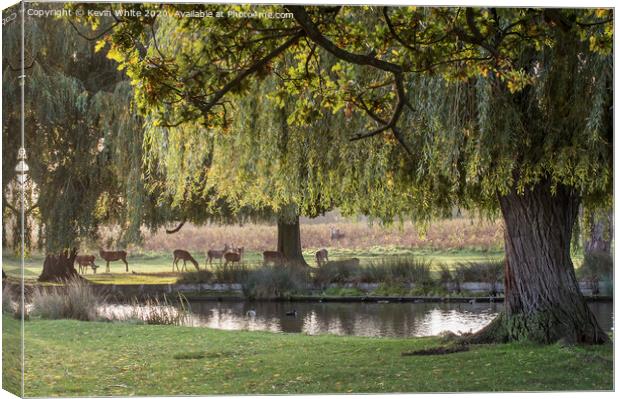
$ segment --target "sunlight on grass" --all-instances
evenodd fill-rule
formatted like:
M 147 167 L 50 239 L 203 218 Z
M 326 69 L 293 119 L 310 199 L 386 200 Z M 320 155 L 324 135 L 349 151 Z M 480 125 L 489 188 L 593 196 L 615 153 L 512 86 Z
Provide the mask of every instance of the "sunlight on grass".
M 400 356 L 402 352 L 431 347 L 438 344 L 437 338 L 400 339 L 324 336 L 238 331 L 223 331 L 204 328 L 134 325 L 119 323 L 82 322 L 62 320 L 50 321 L 33 320 L 26 323 L 26 396 L 96 396 L 246 394 L 267 394 L 403 392 L 528 391 L 561 390 L 609 390 L 613 388 L 613 351 L 611 346 L 570 347 L 517 344 L 474 346 L 470 351 L 441 356 L 420 357 Z M 3 323 L 16 323 L 5 316 Z

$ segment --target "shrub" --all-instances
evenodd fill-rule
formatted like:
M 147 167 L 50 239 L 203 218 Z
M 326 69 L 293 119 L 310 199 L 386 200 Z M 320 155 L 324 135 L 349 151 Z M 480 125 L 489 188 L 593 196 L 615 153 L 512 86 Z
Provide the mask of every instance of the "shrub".
M 185 272 L 177 279 L 177 283 L 184 284 L 195 284 L 210 283 L 214 278 L 214 273 L 209 270 L 200 270 L 198 271 L 193 271 Z
M 589 252 L 584 255 L 584 259 L 582 265 L 578 270 L 578 277 L 581 279 L 585 279 L 593 281 L 602 280 L 611 280 L 613 273 L 613 259 L 608 253 L 597 251 Z
M 489 261 L 459 263 L 456 265 L 454 273 L 459 282 L 484 282 L 492 284 L 500 281 L 503 279 L 504 267 L 504 260 L 487 260 Z
M 323 291 L 323 295 L 328 296 L 341 296 L 345 297 L 350 296 L 361 296 L 365 295 L 365 292 L 357 288 L 349 288 L 331 287 Z
M 298 267 L 268 266 L 262 266 L 249 272 L 246 279 L 242 284 L 242 289 L 245 296 L 249 298 L 282 298 L 300 291 L 306 287 L 308 280 L 308 275 L 306 271 Z
M 359 260 L 351 259 L 347 260 L 330 261 L 316 270 L 314 273 L 314 279 L 317 284 L 322 285 L 333 283 L 340 283 L 338 284 L 363 282 L 365 281 L 360 281 L 360 271 Z
M 445 288 L 434 284 L 427 284 L 423 285 L 417 286 L 410 290 L 409 295 L 416 296 L 442 297 L 449 295 L 449 291 Z
M 432 285 L 433 283 L 431 276 L 431 262 L 423 258 L 408 256 L 397 256 L 382 259 L 372 263 L 364 271 L 365 275 L 364 279 L 379 283 L 388 283 L 395 284 L 404 283 L 426 285 Z
M 98 308 L 105 303 L 105 298 L 95 292 L 91 286 L 86 283 L 81 279 L 71 279 L 62 287 L 39 287 L 33 291 L 31 315 L 40 317 L 46 319 L 73 319 L 85 321 L 92 321 L 98 318 Z
M 378 296 L 406 296 L 410 294 L 410 289 L 401 284 L 402 285 L 394 285 L 386 283 L 380 283 L 378 287 L 371 292 L 371 295 Z
M 332 283 L 344 284 L 347 283 L 388 283 L 392 285 L 415 283 L 425 285 L 432 284 L 431 271 L 431 262 L 424 259 L 410 256 L 394 256 L 378 260 L 365 267 L 359 265 L 359 261 L 354 259 L 348 260 L 330 261 L 314 272 L 314 279 L 317 284 L 324 285 Z
M 241 263 L 237 264 L 228 264 L 230 265 L 222 264 L 212 266 L 212 275 L 213 273 L 212 281 L 219 283 L 243 283 L 248 277 L 249 272 L 249 268 L 244 264 Z

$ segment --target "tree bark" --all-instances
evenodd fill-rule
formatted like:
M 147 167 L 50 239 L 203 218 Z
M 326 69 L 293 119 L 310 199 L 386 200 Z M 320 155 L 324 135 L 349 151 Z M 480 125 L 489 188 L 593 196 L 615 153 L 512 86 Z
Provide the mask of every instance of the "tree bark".
M 470 338 L 470 342 L 503 342 L 523 339 L 541 343 L 552 343 L 561 339 L 575 343 L 604 343 L 610 339 L 600 327 L 580 291 L 570 256 L 570 242 L 580 200 L 579 196 L 568 187 L 558 185 L 556 193 L 552 195 L 550 182 L 543 182 L 521 194 L 514 191 L 507 195 L 498 197 L 505 225 L 505 311 L 488 326 Z
M 277 226 L 278 228 L 278 239 L 277 250 L 285 255 L 287 260 L 287 263 L 302 266 L 308 266 L 303 256 L 301 244 L 301 236 L 300 231 L 299 216 L 294 216 L 293 221 L 287 220 L 289 218 L 279 218 Z
M 75 257 L 77 256 L 77 249 L 73 248 L 71 251 L 65 250 L 58 254 L 47 254 L 44 263 L 42 272 L 38 280 L 42 282 L 61 281 L 76 278 L 81 278 L 74 266 Z

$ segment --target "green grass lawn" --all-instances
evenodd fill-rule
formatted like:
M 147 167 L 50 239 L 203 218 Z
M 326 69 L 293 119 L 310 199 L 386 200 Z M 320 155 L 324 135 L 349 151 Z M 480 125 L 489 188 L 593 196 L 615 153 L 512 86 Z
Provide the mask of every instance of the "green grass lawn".
M 2 319 L 2 388 L 17 395 L 20 395 L 21 385 L 21 335 L 20 320 L 14 319 L 10 316 L 3 314 Z
M 569 347 L 514 344 L 472 347 L 470 351 L 448 355 L 419 357 L 401 356 L 401 352 L 438 345 L 438 338 L 405 339 L 346 337 L 239 331 L 224 331 L 201 328 L 70 321 L 66 320 L 51 321 L 31 320 L 25 326 L 26 348 L 26 396 L 97 396 L 221 394 L 277 394 L 375 392 L 539 391 L 552 390 L 611 390 L 613 386 L 612 347 Z M 2 318 L 5 326 L 17 322 L 7 316 Z

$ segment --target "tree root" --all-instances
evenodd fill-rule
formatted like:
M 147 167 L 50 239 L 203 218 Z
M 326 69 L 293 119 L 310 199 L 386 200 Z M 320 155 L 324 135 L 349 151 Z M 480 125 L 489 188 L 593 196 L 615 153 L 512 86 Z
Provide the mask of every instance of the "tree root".
M 478 332 L 474 333 L 468 333 L 457 336 L 452 339 L 457 343 L 463 345 L 494 344 L 495 343 L 505 343 L 509 341 L 509 336 L 505 324 L 505 315 L 502 313 L 489 324 Z
M 404 356 L 420 356 L 439 355 L 443 355 L 467 351 L 469 350 L 469 347 L 465 345 L 456 345 L 452 346 L 442 346 L 425 349 L 408 352 L 402 352 L 401 355 Z
M 609 342 L 609 337 L 602 332 L 597 335 L 580 334 L 576 329 L 567 328 L 563 325 L 557 324 L 553 325 L 552 318 L 548 313 L 542 312 L 535 317 L 527 318 L 521 315 L 508 317 L 503 312 L 488 325 L 478 332 L 456 336 L 446 337 L 452 342 L 463 345 L 494 344 L 506 343 L 512 341 L 527 341 L 542 344 L 552 344 L 557 342 L 561 342 L 585 344 L 601 344 Z

